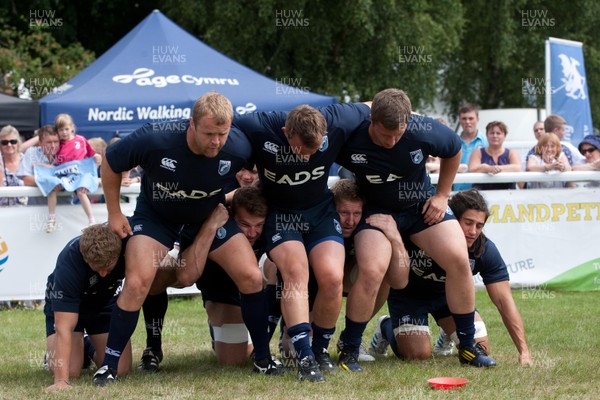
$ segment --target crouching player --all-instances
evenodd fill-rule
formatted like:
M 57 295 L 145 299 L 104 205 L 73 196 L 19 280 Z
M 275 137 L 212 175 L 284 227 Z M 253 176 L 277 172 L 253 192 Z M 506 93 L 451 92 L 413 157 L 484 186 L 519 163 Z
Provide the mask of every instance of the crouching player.
M 201 291 L 205 308 L 207 312 L 213 340 L 213 347 L 219 364 L 226 365 L 240 365 L 246 362 L 253 347 L 248 335 L 248 331 L 242 319 L 240 304 L 240 293 L 235 283 L 221 266 L 208 259 L 203 273 L 196 283 L 197 287 Z M 264 246 L 261 236 L 268 210 L 266 200 L 259 189 L 255 186 L 246 186 L 236 190 L 231 203 L 231 215 L 234 220 L 251 245 L 258 260 L 264 252 Z M 267 302 L 275 301 L 274 293 L 267 297 Z M 278 362 L 274 360 L 279 368 L 283 367 Z
M 388 343 L 397 357 L 407 359 L 426 359 L 431 357 L 430 334 L 428 323 L 428 314 L 432 314 L 439 326 L 451 334 L 452 339 L 457 343 L 456 328 L 450 312 L 446 298 L 444 271 L 422 251 L 409 241 L 407 245 L 411 256 L 411 268 L 408 286 L 402 290 L 391 290 L 388 301 L 391 317 L 380 317 L 371 345 L 371 353 L 386 354 Z M 472 189 L 454 195 L 448 203 L 458 220 L 467 242 L 473 275 L 480 274 L 489 296 L 498 309 L 504 323 L 519 353 L 519 364 L 531 364 L 532 360 L 526 341 L 523 323 L 511 293 L 507 268 L 495 244 L 481 232 L 490 213 L 486 203 L 478 190 Z M 477 354 L 487 355 L 489 348 L 489 341 L 485 325 L 478 312 L 475 313 L 475 350 Z
M 234 281 L 221 266 L 211 260 L 207 260 L 202 273 L 196 284 L 202 295 L 205 308 L 207 312 L 213 340 L 213 346 L 219 365 L 240 365 L 246 362 L 253 347 L 241 314 L 240 292 Z M 267 214 L 267 203 L 260 190 L 255 186 L 246 186 L 236 190 L 231 203 L 231 214 L 234 221 L 251 245 L 258 260 L 264 252 L 261 235 Z M 173 269 L 162 269 L 158 272 L 150 290 L 150 295 L 161 293 L 169 286 L 177 285 L 176 278 Z M 142 357 L 141 370 L 156 372 L 163 355 L 162 350 L 152 349 Z M 228 220 L 227 211 L 218 209 L 208 218 L 206 226 L 220 227 Z M 153 315 L 148 320 L 163 322 L 167 307 L 167 299 L 164 295 L 163 305 L 146 310 Z M 155 342 L 161 343 L 161 328 L 154 330 L 152 335 Z M 272 370 L 270 374 L 279 374 L 283 372 L 282 365 L 273 358 L 277 370 Z M 275 285 L 269 290 L 273 293 L 266 298 L 268 303 L 275 302 Z M 219 240 L 219 229 L 213 229 L 214 240 Z M 188 262 L 183 255 L 177 262 L 181 266 Z M 276 322 L 270 325 L 271 335 Z M 206 247 L 210 246 L 210 241 L 203 242 Z M 269 315 L 270 319 L 278 319 L 279 312 L 273 318 Z M 275 308 L 269 303 L 269 310 Z
M 46 322 L 48 364 L 54 376 L 54 383 L 47 390 L 70 388 L 70 379 L 79 377 L 84 358 L 84 329 L 88 334 L 94 349 L 105 349 L 112 311 L 117 299 L 116 293 L 124 276 L 124 242 L 105 225 L 97 224 L 84 229 L 82 235 L 70 241 L 58 256 L 56 268 L 48 277 L 44 311 Z M 123 376 L 131 371 L 131 345 L 129 341 L 118 365 L 118 375 Z M 101 365 L 104 353 L 100 352 L 94 354 L 94 360 L 97 365 Z

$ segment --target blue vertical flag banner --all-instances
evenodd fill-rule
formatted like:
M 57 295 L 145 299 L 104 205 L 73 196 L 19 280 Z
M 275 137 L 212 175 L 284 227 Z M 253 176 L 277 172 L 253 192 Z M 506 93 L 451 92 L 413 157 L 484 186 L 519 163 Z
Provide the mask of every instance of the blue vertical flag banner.
M 562 116 L 567 121 L 567 128 L 563 140 L 568 141 L 577 146 L 583 137 L 593 133 L 592 120 L 582 47 L 583 43 L 549 37 L 546 41 L 546 105 L 547 115 L 554 114 Z

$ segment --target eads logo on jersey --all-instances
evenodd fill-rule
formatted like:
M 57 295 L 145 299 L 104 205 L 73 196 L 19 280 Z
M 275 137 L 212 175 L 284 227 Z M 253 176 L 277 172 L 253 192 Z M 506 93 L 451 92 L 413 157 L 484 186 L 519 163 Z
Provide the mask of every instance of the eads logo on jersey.
M 0 238 L 0 272 L 2 272 L 4 268 L 4 264 L 8 261 L 9 257 L 8 250 L 8 246 L 1 236 Z

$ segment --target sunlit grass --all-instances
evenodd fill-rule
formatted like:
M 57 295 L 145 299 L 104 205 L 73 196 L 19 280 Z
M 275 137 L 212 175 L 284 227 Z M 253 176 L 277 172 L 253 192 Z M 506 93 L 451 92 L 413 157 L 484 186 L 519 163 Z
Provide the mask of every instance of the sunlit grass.
M 535 360 L 533 367 L 522 367 L 517 364 L 517 352 L 495 308 L 484 292 L 477 292 L 477 307 L 486 322 L 492 345 L 492 354 L 499 364 L 496 368 L 485 370 L 461 366 L 456 357 L 436 358 L 421 362 L 404 362 L 391 357 L 372 363 L 363 363 L 365 373 L 353 374 L 340 371 L 328 376 L 326 383 L 314 384 L 296 381 L 295 371 L 280 377 L 266 377 L 252 373 L 250 364 L 235 368 L 218 366 L 211 351 L 205 313 L 200 298 L 171 299 L 164 334 L 165 359 L 162 364 L 162 372 L 155 375 L 133 374 L 116 385 L 102 389 L 91 385 L 91 372 L 84 373 L 69 392 L 45 394 L 43 389 L 53 381 L 50 374 L 40 368 L 45 350 L 44 321 L 42 310 L 0 310 L 0 380 L 1 384 L 0 399 L 35 399 L 39 398 L 64 399 L 156 399 L 241 398 L 263 399 L 284 398 L 323 399 L 327 398 L 358 399 L 382 398 L 397 399 L 453 398 L 470 399 L 492 398 L 496 399 L 597 398 L 600 392 L 597 375 L 600 340 L 598 333 L 598 311 L 600 307 L 600 292 L 579 293 L 547 292 L 535 295 L 516 290 L 513 295 L 524 318 L 529 346 Z M 455 376 L 470 379 L 469 385 L 453 392 L 435 391 L 428 387 L 427 379 L 437 376 Z M 145 345 L 145 334 L 141 321 L 133 338 L 136 363 Z M 369 325 L 363 341 L 368 343 L 375 327 L 375 319 Z M 275 354 L 278 345 L 274 339 L 272 349 Z M 338 324 L 338 334 L 344 316 Z

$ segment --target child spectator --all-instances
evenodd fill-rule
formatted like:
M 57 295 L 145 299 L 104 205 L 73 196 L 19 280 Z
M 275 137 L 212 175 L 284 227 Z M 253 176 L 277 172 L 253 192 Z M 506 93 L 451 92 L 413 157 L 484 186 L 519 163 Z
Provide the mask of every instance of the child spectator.
M 60 165 L 71 161 L 80 160 L 91 157 L 94 157 L 97 165 L 100 165 L 101 159 L 100 155 L 96 154 L 94 150 L 84 137 L 75 134 L 75 126 L 70 115 L 66 114 L 59 114 L 55 119 L 55 130 L 58 132 L 60 140 L 60 147 L 55 160 L 55 165 Z M 53 191 L 48 194 L 48 202 L 49 212 L 47 226 L 47 232 L 51 233 L 55 231 L 57 226 L 56 220 L 55 209 L 57 198 L 57 193 L 61 186 L 57 186 Z M 87 194 L 88 190 L 84 188 L 79 188 L 76 192 L 78 198 L 88 218 L 90 226 L 95 223 L 90 201 Z
M 572 170 L 567 157 L 563 151 L 559 138 L 553 133 L 544 133 L 539 136 L 538 142 L 534 149 L 534 153 L 528 157 L 526 171 L 553 173 L 563 172 Z M 574 187 L 573 183 L 560 181 L 545 181 L 543 182 L 528 182 L 526 187 L 529 189 L 534 188 L 555 188 Z

